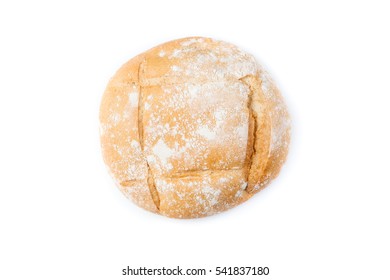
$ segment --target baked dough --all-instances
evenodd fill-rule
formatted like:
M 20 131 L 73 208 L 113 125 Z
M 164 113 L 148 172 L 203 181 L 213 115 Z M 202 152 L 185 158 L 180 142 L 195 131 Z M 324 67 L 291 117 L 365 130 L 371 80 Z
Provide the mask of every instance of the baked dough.
M 122 66 L 109 82 L 101 102 L 100 115 L 101 144 L 105 163 L 121 191 L 139 206 L 150 211 L 174 218 L 195 218 L 211 215 L 231 208 L 245 201 L 263 188 L 278 174 L 287 156 L 290 134 L 290 120 L 286 107 L 278 90 L 270 77 L 252 56 L 242 51 L 232 44 L 207 38 L 193 37 L 172 41 L 158 46 L 135 57 Z

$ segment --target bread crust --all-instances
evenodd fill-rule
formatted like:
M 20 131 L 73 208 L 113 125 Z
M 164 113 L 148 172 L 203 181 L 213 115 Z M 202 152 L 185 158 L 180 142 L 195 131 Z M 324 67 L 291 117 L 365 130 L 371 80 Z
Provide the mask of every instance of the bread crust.
M 135 57 L 122 66 L 110 81 L 103 96 L 100 110 L 101 140 L 104 161 L 121 191 L 142 208 L 173 218 L 194 218 L 208 216 L 231 208 L 247 200 L 277 176 L 288 152 L 290 123 L 287 109 L 279 92 L 271 78 L 258 64 L 253 57 L 228 43 L 200 37 L 191 37 L 165 43 Z

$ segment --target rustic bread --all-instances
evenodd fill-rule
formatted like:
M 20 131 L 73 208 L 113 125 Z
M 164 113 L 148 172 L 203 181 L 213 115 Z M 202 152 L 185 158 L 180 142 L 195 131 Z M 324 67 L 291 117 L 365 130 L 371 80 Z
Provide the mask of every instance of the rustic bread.
M 278 90 L 269 76 L 259 65 L 252 56 L 240 50 L 232 44 L 207 38 L 193 37 L 173 41 L 160 45 L 133 58 L 120 68 L 109 83 L 103 97 L 100 110 L 101 142 L 104 160 L 112 176 L 123 193 L 142 208 L 174 218 L 192 218 L 206 216 L 226 210 L 245 201 L 275 178 L 285 160 L 288 151 L 290 122 L 286 107 Z

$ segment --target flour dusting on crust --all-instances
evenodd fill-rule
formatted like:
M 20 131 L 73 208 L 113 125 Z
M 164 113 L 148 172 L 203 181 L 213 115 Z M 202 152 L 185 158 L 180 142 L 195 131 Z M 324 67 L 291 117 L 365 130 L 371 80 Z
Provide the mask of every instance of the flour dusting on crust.
M 100 125 L 103 152 L 110 171 L 126 195 L 142 207 L 168 216 L 182 218 L 206 216 L 223 211 L 248 199 L 251 195 L 246 192 L 247 183 L 248 150 L 250 114 L 250 102 L 251 88 L 240 80 L 247 76 L 259 77 L 261 81 L 261 90 L 268 102 L 271 109 L 272 132 L 270 138 L 270 159 L 276 156 L 280 162 L 284 160 L 288 144 L 288 136 L 290 125 L 287 111 L 282 99 L 268 74 L 258 65 L 253 56 L 242 51 L 232 44 L 205 38 L 188 38 L 159 46 L 137 57 L 138 64 L 124 66 L 125 71 L 112 81 L 106 92 L 108 102 L 105 103 Z M 150 176 L 153 176 L 153 185 L 159 196 L 159 205 L 154 205 L 150 193 Z M 270 180 L 275 168 L 271 166 L 271 171 L 254 189 L 259 189 Z

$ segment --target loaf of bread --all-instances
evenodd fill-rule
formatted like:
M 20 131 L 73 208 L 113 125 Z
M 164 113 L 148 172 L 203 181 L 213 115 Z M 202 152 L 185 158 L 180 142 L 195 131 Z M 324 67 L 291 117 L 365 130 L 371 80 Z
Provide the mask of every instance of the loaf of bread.
M 105 163 L 121 191 L 139 206 L 150 211 L 174 218 L 195 218 L 211 215 L 231 208 L 245 201 L 258 192 L 277 176 L 287 156 L 290 134 L 290 119 L 281 95 L 270 77 L 251 55 L 228 43 L 200 37 L 193 37 L 172 41 L 153 48 L 135 57 L 123 65 L 109 82 L 101 102 L 100 115 L 101 144 Z

